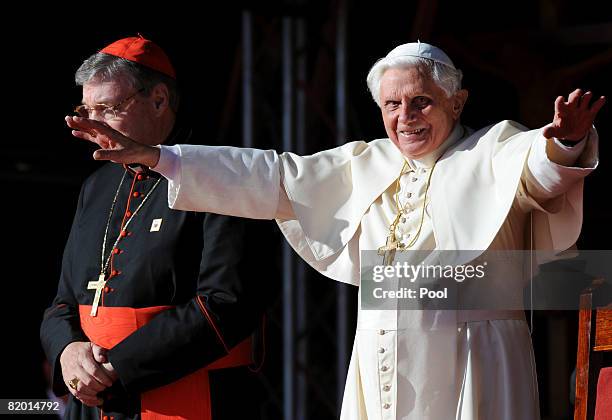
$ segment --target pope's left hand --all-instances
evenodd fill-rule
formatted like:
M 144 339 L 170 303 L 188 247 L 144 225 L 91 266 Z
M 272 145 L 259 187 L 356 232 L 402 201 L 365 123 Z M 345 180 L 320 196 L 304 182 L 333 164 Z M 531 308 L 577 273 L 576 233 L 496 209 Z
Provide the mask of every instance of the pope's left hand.
M 95 151 L 93 157 L 97 160 L 110 160 L 117 163 L 129 164 L 132 163 L 139 163 L 152 168 L 157 165 L 160 157 L 160 149 L 150 145 L 140 143 L 127 137 L 104 122 L 76 116 L 65 116 L 66 123 L 72 130 L 72 136 L 89 141 L 98 145 L 102 148 Z
M 556 139 L 578 142 L 584 138 L 592 126 L 595 118 L 597 114 L 607 100 L 603 96 L 591 103 L 593 96 L 592 92 L 588 91 L 583 94 L 582 90 L 577 89 L 568 96 L 567 103 L 562 95 L 555 100 L 555 113 L 552 123 L 544 127 L 543 135 L 547 138 L 555 137 Z

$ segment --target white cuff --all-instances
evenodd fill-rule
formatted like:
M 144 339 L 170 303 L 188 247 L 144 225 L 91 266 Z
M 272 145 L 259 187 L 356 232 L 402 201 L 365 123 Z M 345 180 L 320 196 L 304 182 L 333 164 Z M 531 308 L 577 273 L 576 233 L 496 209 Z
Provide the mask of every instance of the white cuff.
M 536 139 L 530 151 L 527 163 L 529 180 L 536 185 L 542 196 L 553 197 L 562 193 L 571 185 L 586 176 L 597 167 L 597 135 L 594 129 L 587 135 L 586 140 L 582 140 L 575 147 L 566 147 L 552 139 L 547 139 L 542 136 Z
M 177 178 L 180 173 L 179 165 L 180 167 L 180 147 L 177 145 L 168 146 L 164 145 L 160 145 L 160 157 L 156 166 L 151 168 L 153 170 L 159 173 L 169 180 L 179 181 Z
M 587 142 L 588 134 L 572 146 L 565 146 L 558 138 L 547 139 L 547 145 L 546 152 L 549 159 L 564 166 L 573 166 L 583 152 Z

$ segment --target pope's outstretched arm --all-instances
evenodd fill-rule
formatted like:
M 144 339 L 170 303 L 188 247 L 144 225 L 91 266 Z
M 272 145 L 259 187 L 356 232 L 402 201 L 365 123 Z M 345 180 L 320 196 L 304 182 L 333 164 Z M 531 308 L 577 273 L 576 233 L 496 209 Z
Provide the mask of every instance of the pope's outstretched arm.
M 315 242 L 321 242 L 323 249 L 315 253 L 321 259 L 345 245 L 359 223 L 360 217 L 370 203 L 352 202 L 354 185 L 359 183 L 361 190 L 368 180 L 352 180 L 353 172 L 351 168 L 356 156 L 363 154 L 368 158 L 377 149 L 383 154 L 382 161 L 392 164 L 399 160 L 397 148 L 385 154 L 385 148 L 369 148 L 365 142 L 355 142 L 307 157 L 284 154 L 280 156 L 272 150 L 183 145 L 155 147 L 134 142 L 103 123 L 78 117 L 65 117 L 75 136 L 98 144 L 102 148 L 94 152 L 94 160 L 111 160 L 118 163 L 139 163 L 154 169 L 169 179 L 168 200 L 171 207 L 179 210 L 202 211 L 250 218 L 291 220 L 297 218 L 308 238 L 307 243 L 312 249 Z M 575 90 L 567 99 L 559 97 L 555 103 L 555 115 L 552 123 L 542 129 L 543 138 L 556 138 L 571 142 L 580 142 L 591 129 L 595 117 L 605 102 L 603 97 L 593 101 L 593 94 Z M 544 193 L 543 200 L 557 195 L 572 182 L 556 182 L 558 176 L 539 176 L 533 159 L 529 160 L 534 182 L 527 182 L 527 189 L 537 197 L 541 189 Z M 549 141 L 540 155 L 545 157 L 536 163 L 549 163 L 548 159 L 562 166 L 571 166 L 576 158 L 566 153 L 555 153 L 554 143 Z M 383 191 L 370 191 L 375 197 Z M 392 180 L 379 183 L 386 187 Z M 555 181 L 550 186 L 547 180 Z
M 108 160 L 123 164 L 138 163 L 149 167 L 165 176 L 169 180 L 168 197 L 171 207 L 179 210 L 200 211 L 257 219 L 275 219 L 290 220 L 295 218 L 292 208 L 281 182 L 279 157 L 276 151 L 244 148 L 183 145 L 156 147 L 135 142 L 102 122 L 84 118 L 67 116 L 65 120 L 74 136 L 97 144 L 101 148 L 94 152 L 93 157 L 97 160 Z
M 605 102 L 604 96 L 594 100 L 593 95 L 589 90 L 585 93 L 578 89 L 569 94 L 566 102 L 564 97 L 560 96 L 555 100 L 553 121 L 542 129 L 542 137 L 535 142 L 530 153 L 527 166 L 523 176 L 528 194 L 541 204 L 564 193 L 571 185 L 587 176 L 597 165 L 597 133 L 593 127 L 594 119 Z

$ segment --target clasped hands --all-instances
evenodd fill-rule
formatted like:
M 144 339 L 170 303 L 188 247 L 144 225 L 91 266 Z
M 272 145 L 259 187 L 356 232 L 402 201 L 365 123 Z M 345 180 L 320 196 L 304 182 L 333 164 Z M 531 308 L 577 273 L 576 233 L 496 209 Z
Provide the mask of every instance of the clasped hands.
M 106 354 L 107 350 L 91 342 L 72 342 L 65 348 L 60 357 L 60 361 L 63 380 L 71 394 L 85 405 L 93 407 L 101 405 L 103 401 L 98 394 L 111 386 L 118 376 L 114 369 L 108 360 Z M 68 383 L 76 378 L 77 380 L 74 387 Z

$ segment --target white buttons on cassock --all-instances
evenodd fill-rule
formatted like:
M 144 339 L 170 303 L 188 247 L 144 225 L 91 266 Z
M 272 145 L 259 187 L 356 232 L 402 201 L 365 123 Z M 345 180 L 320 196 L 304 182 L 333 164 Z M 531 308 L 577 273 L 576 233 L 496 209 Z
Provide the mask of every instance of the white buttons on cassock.
M 395 383 L 396 370 L 395 349 L 397 334 L 395 330 L 381 330 L 379 332 L 379 336 L 376 344 L 377 348 L 375 356 L 377 360 L 378 372 L 378 382 L 382 391 L 380 404 L 381 414 L 381 420 L 395 420 L 395 410 L 390 409 L 395 401 L 394 393 L 390 392 Z

